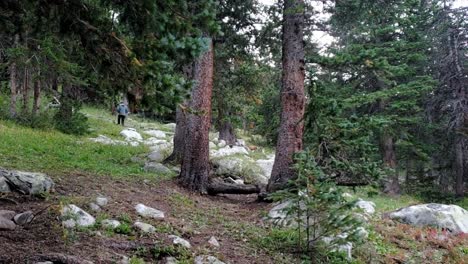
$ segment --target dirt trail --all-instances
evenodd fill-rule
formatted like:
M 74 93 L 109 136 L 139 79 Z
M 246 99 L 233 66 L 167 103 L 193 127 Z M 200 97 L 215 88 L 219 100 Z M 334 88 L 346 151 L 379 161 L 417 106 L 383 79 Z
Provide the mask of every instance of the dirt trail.
M 136 180 L 116 180 L 109 178 L 75 173 L 70 175 L 53 176 L 56 186 L 56 192 L 45 199 L 10 194 L 6 197 L 19 203 L 14 204 L 4 200 L 0 201 L 0 208 L 19 212 L 30 210 L 36 212 L 48 208 L 34 218 L 31 224 L 12 231 L 0 231 L 0 263 L 31 263 L 39 259 L 39 255 L 58 253 L 69 255 L 99 263 L 114 263 L 121 260 L 123 256 L 139 255 L 151 263 L 157 263 L 157 258 L 149 252 L 151 248 L 160 248 L 162 253 L 159 257 L 159 261 L 169 253 L 162 250 L 173 245 L 167 235 L 177 234 L 190 241 L 192 254 L 211 254 L 228 263 L 274 263 L 270 256 L 253 248 L 244 229 L 255 228 L 263 225 L 261 218 L 268 205 L 255 202 L 257 196 L 237 196 L 233 195 L 212 197 L 193 194 L 179 187 L 173 180 L 153 183 L 147 183 Z M 128 215 L 134 222 L 140 219 L 155 226 L 158 231 L 152 235 L 142 235 L 134 231 L 130 235 L 108 234 L 102 230 L 83 230 L 75 232 L 67 232 L 62 226 L 58 216 L 61 204 L 74 203 L 95 216 L 117 219 L 121 215 Z M 166 212 L 166 219 L 162 221 L 154 221 L 139 218 L 133 207 L 138 203 L 142 203 Z M 86 205 L 100 194 L 109 198 L 109 204 L 99 213 L 93 213 Z M 214 235 L 222 246 L 215 249 L 206 242 Z

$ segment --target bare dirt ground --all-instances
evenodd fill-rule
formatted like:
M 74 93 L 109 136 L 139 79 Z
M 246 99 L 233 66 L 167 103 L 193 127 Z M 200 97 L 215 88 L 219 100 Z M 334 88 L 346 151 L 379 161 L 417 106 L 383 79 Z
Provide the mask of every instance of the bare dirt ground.
M 174 180 L 159 182 L 146 182 L 135 180 L 117 180 L 109 178 L 77 173 L 52 176 L 56 184 L 55 192 L 45 199 L 15 194 L 9 194 L 0 198 L 0 209 L 13 210 L 17 212 L 31 210 L 37 214 L 35 218 L 29 225 L 18 227 L 13 231 L 0 231 L 0 263 L 32 263 L 39 261 L 51 260 L 55 263 L 79 263 L 86 260 L 96 263 L 119 263 L 124 256 L 137 256 L 151 263 L 162 263 L 166 256 L 184 257 L 187 261 L 197 255 L 206 254 L 215 256 L 221 260 L 230 263 L 278 263 L 277 259 L 253 246 L 252 236 L 263 224 L 261 219 L 268 205 L 256 202 L 256 196 L 221 196 L 213 197 L 196 195 L 178 187 Z M 132 223 L 138 220 L 154 225 L 158 230 L 155 234 L 143 235 L 134 230 L 129 234 L 110 233 L 98 228 L 72 231 L 68 231 L 62 227 L 59 216 L 60 208 L 67 203 L 76 204 L 96 217 L 117 219 L 123 216 L 131 218 Z M 134 207 L 138 202 L 165 212 L 166 218 L 161 221 L 143 219 L 137 215 Z M 109 204 L 99 213 L 93 213 L 86 205 L 99 195 L 103 195 L 109 198 Z M 176 234 L 190 241 L 192 249 L 181 253 L 167 236 L 171 234 Z M 218 249 L 206 243 L 211 236 L 215 236 L 221 245 Z

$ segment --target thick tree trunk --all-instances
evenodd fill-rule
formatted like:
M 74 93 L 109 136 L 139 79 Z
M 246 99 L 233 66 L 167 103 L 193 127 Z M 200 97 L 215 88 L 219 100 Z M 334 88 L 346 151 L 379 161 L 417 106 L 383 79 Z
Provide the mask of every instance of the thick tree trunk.
M 14 119 L 17 115 L 17 67 L 15 62 L 12 62 L 10 66 L 10 117 Z M 16 47 L 18 44 L 19 39 L 19 35 L 15 35 L 14 40 L 14 46 Z
M 221 120 L 219 126 L 219 140 L 223 140 L 226 141 L 227 145 L 229 145 L 231 146 L 235 144 L 237 139 L 236 138 L 235 130 L 234 129 L 230 121 L 226 120 Z
M 186 122 L 186 114 L 184 109 L 181 108 L 186 108 L 186 102 L 182 103 L 182 107 L 178 106 L 176 110 L 176 125 L 175 134 L 173 140 L 174 145 L 172 154 L 164 160 L 164 163 L 179 164 L 182 160 L 184 152 L 185 144 Z
M 386 185 L 384 191 L 389 194 L 400 194 L 400 186 L 398 176 L 397 167 L 397 163 L 395 147 L 394 141 L 392 137 L 388 135 L 383 135 L 381 144 L 384 166 L 391 169 L 392 173 L 389 181 Z
M 37 79 L 34 83 L 34 99 L 33 103 L 32 114 L 33 116 L 37 116 L 38 113 L 40 108 L 41 100 L 40 95 L 41 97 L 41 82 L 38 80 Z
M 180 183 L 185 187 L 191 190 L 203 193 L 207 193 L 208 179 L 210 170 L 209 157 L 209 131 L 211 123 L 211 100 L 213 84 L 213 51 L 212 40 L 208 38 L 209 42 L 208 50 L 203 53 L 194 65 L 193 74 L 196 84 L 192 91 L 192 95 L 189 105 L 189 112 L 187 116 L 185 145 L 181 168 L 180 179 Z
M 281 104 L 282 108 L 276 155 L 271 177 L 267 189 L 269 193 L 284 188 L 288 181 L 296 177 L 296 173 L 292 167 L 294 161 L 293 156 L 295 153 L 301 151 L 303 146 L 302 139 L 304 126 L 303 119 L 305 104 L 304 79 L 304 51 L 303 36 L 304 14 L 304 0 L 285 0 L 283 12 L 283 24 L 282 75 Z

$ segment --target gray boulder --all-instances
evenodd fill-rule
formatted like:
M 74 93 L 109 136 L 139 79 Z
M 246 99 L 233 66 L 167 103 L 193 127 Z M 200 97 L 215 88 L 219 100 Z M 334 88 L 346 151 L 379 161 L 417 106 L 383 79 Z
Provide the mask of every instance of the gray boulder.
M 175 131 L 176 127 L 176 123 L 167 123 L 169 124 L 165 124 L 164 127 L 172 131 Z
M 154 233 L 156 230 L 157 229 L 153 226 L 149 224 L 141 222 L 135 222 L 133 226 L 139 230 L 144 233 Z
M 24 225 L 29 223 L 33 220 L 34 216 L 33 212 L 31 211 L 27 211 L 22 213 L 21 213 L 14 216 L 14 222 L 18 225 Z
M 363 199 L 358 199 L 355 206 L 363 210 L 367 215 L 371 215 L 375 213 L 375 206 L 376 206 L 374 202 L 362 200 Z
M 151 152 L 148 156 L 148 158 L 150 161 L 157 162 L 161 162 L 165 159 L 165 155 L 160 151 L 155 151 Z
M 98 205 L 94 203 L 90 203 L 89 206 L 90 209 L 95 212 L 99 212 L 101 211 L 101 207 Z
M 174 235 L 169 235 L 169 238 L 173 239 L 173 244 L 175 245 L 179 245 L 186 248 L 191 248 L 191 246 L 190 242 L 178 236 Z
M 214 256 L 202 255 L 203 256 L 199 256 L 195 257 L 194 264 L 226 264 L 215 257 Z
M 223 147 L 217 150 L 214 149 L 210 150 L 210 158 L 217 158 L 234 155 L 235 154 L 239 154 L 248 155 L 248 152 L 244 147 L 238 146 L 229 147 L 231 146 L 225 146 L 227 147 Z M 219 143 L 218 146 L 219 148 Z
M 146 206 L 142 204 L 137 204 L 135 207 L 135 209 L 139 215 L 140 215 L 147 218 L 160 219 L 164 219 L 165 216 L 163 212 L 159 210 Z
M 132 128 L 128 128 L 123 130 L 120 132 L 120 135 L 124 137 L 126 141 L 134 141 L 139 142 L 143 141 L 141 134 L 140 134 L 135 130 L 137 129 Z
M 7 182 L 5 177 L 1 176 L 0 177 L 0 193 L 7 193 L 11 192 L 10 188 Z
M 0 168 L 0 178 L 3 178 L 9 187 L 10 190 L 24 194 L 31 194 L 33 195 L 50 192 L 54 186 L 54 182 L 46 174 L 40 173 L 27 172 L 11 170 L 11 171 Z M 0 184 L 2 182 L 0 179 Z
M 162 174 L 167 174 L 172 173 L 172 170 L 163 165 L 163 164 L 151 162 L 145 163 L 144 170 L 148 172 L 152 172 Z
M 225 157 L 215 158 L 211 160 L 215 168 L 214 173 L 219 176 L 231 176 L 235 178 L 239 178 L 244 179 L 244 181 L 248 183 L 259 184 L 267 184 L 267 179 L 263 176 L 261 168 L 257 166 L 254 160 L 246 156 L 223 156 Z
M 72 204 L 63 207 L 61 211 L 62 221 L 63 226 L 67 228 L 80 227 L 86 227 L 91 226 L 95 224 L 95 218 L 77 206 Z
M 14 230 L 16 227 L 15 223 L 12 221 L 11 220 L 0 217 L 0 230 Z
M 103 207 L 107 205 L 108 203 L 108 198 L 107 198 L 103 196 L 98 196 L 96 199 L 96 204 L 100 206 L 101 207 Z
M 156 138 L 160 138 L 164 139 L 166 137 L 166 133 L 162 131 L 158 130 L 149 130 L 142 132 L 144 133 L 151 136 Z
M 101 224 L 104 228 L 108 228 L 113 229 L 117 228 L 121 223 L 119 221 L 112 219 L 106 219 L 102 221 Z
M 15 211 L 7 210 L 0 210 L 0 218 L 4 218 L 8 220 L 12 220 L 16 214 L 16 212 Z
M 423 204 L 406 207 L 390 213 L 388 216 L 393 219 L 409 224 L 417 226 L 433 226 L 446 229 L 452 232 L 453 234 L 468 233 L 468 211 L 456 205 L 450 205 L 430 203 L 431 204 Z

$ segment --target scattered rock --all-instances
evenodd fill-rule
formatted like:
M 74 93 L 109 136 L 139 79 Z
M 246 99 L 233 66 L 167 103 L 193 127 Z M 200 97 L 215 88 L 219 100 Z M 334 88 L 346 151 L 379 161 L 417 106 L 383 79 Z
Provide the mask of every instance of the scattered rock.
M 145 145 L 154 145 L 167 144 L 168 142 L 166 140 L 160 139 L 153 137 L 146 139 L 144 142 Z
M 208 242 L 209 244 L 215 247 L 220 247 L 220 245 L 216 238 L 213 236 L 208 240 Z
M 348 260 L 352 259 L 352 251 L 353 245 L 351 242 L 347 242 L 343 244 L 335 244 L 331 246 L 331 250 L 329 251 L 336 252 L 340 252 L 345 253 Z M 332 244 L 338 238 L 345 238 L 348 236 L 344 235 L 338 235 L 337 238 L 329 237 L 323 237 L 322 240 L 324 242 L 328 245 Z
M 125 138 L 126 141 L 136 141 L 140 142 L 144 140 L 143 139 L 141 135 L 133 128 L 128 128 L 123 130 L 119 133 Z
M 12 220 L 16 214 L 16 212 L 15 211 L 7 210 L 0 210 L 0 218 L 4 218 L 8 220 Z
M 450 205 L 430 203 L 431 204 L 423 204 L 406 207 L 390 213 L 388 216 L 392 219 L 398 220 L 404 223 L 419 226 L 434 226 L 452 231 L 453 234 L 468 233 L 468 211 L 456 205 Z
M 225 156 L 227 157 L 215 158 L 211 160 L 211 161 L 214 166 L 214 171 L 215 175 L 222 176 L 231 176 L 234 178 L 239 178 L 243 179 L 246 183 L 262 184 L 266 184 L 267 180 L 263 177 L 261 169 L 256 164 L 254 160 L 248 157 L 236 156 Z
M 31 211 L 27 211 L 22 213 L 21 213 L 14 216 L 14 222 L 18 225 L 24 225 L 29 223 L 33 220 L 34 216 L 33 212 Z
M 0 217 L 0 230 L 14 230 L 16 227 L 15 223 L 12 221 L 11 220 Z
M 222 148 L 226 146 L 226 141 L 224 140 L 220 140 L 218 144 L 216 145 L 220 148 Z
M 241 139 L 237 139 L 236 144 L 238 146 L 247 147 L 247 145 L 245 141 L 246 140 Z
M 210 157 L 213 158 L 217 158 L 234 155 L 235 154 L 241 154 L 248 155 L 248 152 L 244 147 L 236 146 L 231 147 L 227 146 L 228 147 L 224 147 L 217 150 L 210 150 Z
M 172 257 L 166 257 L 164 261 L 165 264 L 177 264 L 178 262 L 176 258 Z
M 345 191 L 342 195 L 342 197 L 346 199 L 347 198 L 352 198 L 354 197 L 350 194 L 346 192 Z
M 211 149 L 215 149 L 217 147 L 216 144 L 210 141 L 209 144 L 209 148 Z
M 10 190 L 24 194 L 31 194 L 33 195 L 45 193 L 52 191 L 54 186 L 54 182 L 46 174 L 40 173 L 29 172 L 17 171 L 11 170 L 11 171 L 0 168 L 0 178 L 4 178 L 4 179 L 8 185 Z
M 77 226 L 81 227 L 85 227 L 90 226 L 95 224 L 95 218 L 77 206 L 72 204 L 64 206 L 64 207 L 61 212 L 62 218 L 62 223 L 64 227 L 68 228 L 72 228 Z
M 166 133 L 162 131 L 158 130 L 149 130 L 142 132 L 153 137 L 158 138 L 164 138 L 162 139 L 166 138 Z
M 375 206 L 376 206 L 374 202 L 362 200 L 363 199 L 359 199 L 357 203 L 356 202 L 356 207 L 361 208 L 366 214 L 371 215 L 375 213 Z
M 195 257 L 194 264 L 226 264 L 215 257 L 213 256 L 202 255 L 203 256 L 199 256 Z
M 244 181 L 241 179 L 233 179 L 232 177 L 228 177 L 227 180 L 228 180 L 232 183 L 237 184 L 244 184 Z
M 109 228 L 114 229 L 118 227 L 121 223 L 119 221 L 112 219 L 106 219 L 102 221 L 101 224 L 104 228 Z
M 0 176 L 0 193 L 7 193 L 11 192 L 10 188 L 6 180 L 7 179 L 2 176 Z
M 144 233 L 154 233 L 156 230 L 157 229 L 153 226 L 149 224 L 141 222 L 135 222 L 133 226 L 135 227 Z
M 176 127 L 176 123 L 167 123 L 169 124 L 165 124 L 164 127 L 172 131 L 175 131 Z
M 101 211 L 101 207 L 98 205 L 94 203 L 90 203 L 89 206 L 92 211 L 99 212 Z
M 267 182 L 271 175 L 274 162 L 274 157 L 271 159 L 261 159 L 256 161 L 256 164 L 261 168 L 262 172 L 262 175 L 266 178 Z
M 161 211 L 144 205 L 142 204 L 137 204 L 135 207 L 136 210 L 138 214 L 144 217 L 146 217 L 156 219 L 164 219 L 164 212 Z
M 167 168 L 167 167 L 160 163 L 149 162 L 145 164 L 144 169 L 144 170 L 148 172 L 152 172 L 162 174 L 167 174 L 172 173 L 171 169 Z
M 124 141 L 118 140 L 114 140 L 108 137 L 103 135 L 99 135 L 98 137 L 94 138 L 89 138 L 89 140 L 94 142 L 103 144 L 108 145 L 127 145 L 128 143 Z
M 148 159 L 151 161 L 157 162 L 161 162 L 165 159 L 165 155 L 159 151 L 155 151 L 151 152 L 148 156 Z
M 108 203 L 108 198 L 101 196 L 100 196 L 96 198 L 96 204 L 100 206 L 101 207 L 103 207 L 107 205 Z
M 189 249 L 190 247 L 191 249 L 191 245 L 190 242 L 180 237 L 173 235 L 169 235 L 169 238 L 173 239 L 173 244 L 180 245 L 184 247 Z

